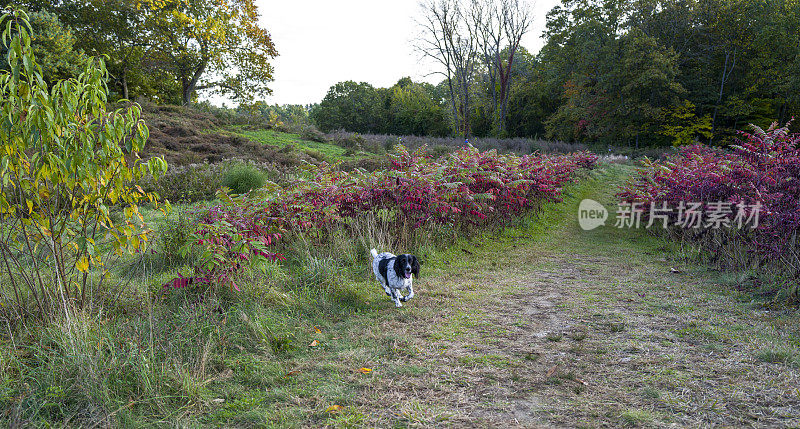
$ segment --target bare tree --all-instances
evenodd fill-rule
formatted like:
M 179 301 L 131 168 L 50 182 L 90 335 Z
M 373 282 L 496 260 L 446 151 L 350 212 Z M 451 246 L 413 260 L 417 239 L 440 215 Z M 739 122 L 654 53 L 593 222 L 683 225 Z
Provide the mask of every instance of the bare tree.
M 530 28 L 532 16 L 525 0 L 426 0 L 421 4 L 424 18 L 419 23 L 423 34 L 418 41 L 417 48 L 422 55 L 439 63 L 444 70 L 438 72 L 446 77 L 450 94 L 451 110 L 456 132 L 466 138 L 470 133 L 470 110 L 472 106 L 472 89 L 476 65 L 481 64 L 485 70 L 491 99 L 491 114 L 498 134 L 503 134 L 511 85 L 514 58 L 520 46 L 521 40 Z
M 471 0 L 470 14 L 472 26 L 477 29 L 482 61 L 487 73 L 489 90 L 491 97 L 491 115 L 495 124 L 496 133 L 500 134 L 504 133 L 506 115 L 512 80 L 512 70 L 515 56 L 520 46 L 522 38 L 529 30 L 532 19 L 529 7 L 524 1 L 516 0 Z
M 423 11 L 423 18 L 418 23 L 422 30 L 422 35 L 418 40 L 416 48 L 422 55 L 439 63 L 445 70 L 437 72 L 444 75 L 447 81 L 454 127 L 457 134 L 465 138 L 469 137 L 471 129 L 470 124 L 471 92 L 478 47 L 477 33 L 466 21 L 462 3 L 458 0 L 426 0 L 420 4 Z

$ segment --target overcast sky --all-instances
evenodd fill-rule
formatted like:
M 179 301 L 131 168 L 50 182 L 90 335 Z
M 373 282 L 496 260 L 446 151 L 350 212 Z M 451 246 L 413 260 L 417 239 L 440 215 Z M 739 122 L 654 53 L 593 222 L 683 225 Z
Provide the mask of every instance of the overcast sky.
M 330 86 L 344 80 L 364 81 L 379 87 L 391 86 L 402 77 L 406 76 L 435 83 L 441 80 L 442 76 L 427 76 L 432 70 L 432 63 L 420 63 L 420 55 L 414 51 L 412 40 L 420 33 L 415 21 L 420 15 L 419 0 L 292 0 L 288 1 L 256 0 L 260 10 L 262 26 L 269 31 L 280 55 L 272 61 L 275 67 L 274 80 L 270 86 L 274 94 L 265 100 L 271 104 L 307 104 L 321 101 Z M 531 0 L 535 21 L 521 45 L 536 53 L 543 43 L 540 37 L 545 25 L 545 15 L 559 0 Z M 217 105 L 222 100 L 213 100 Z

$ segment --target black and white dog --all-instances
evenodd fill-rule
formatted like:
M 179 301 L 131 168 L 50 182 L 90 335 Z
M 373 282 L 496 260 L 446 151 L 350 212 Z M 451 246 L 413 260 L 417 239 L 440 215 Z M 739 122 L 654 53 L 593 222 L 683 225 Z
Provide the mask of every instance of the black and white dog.
M 378 254 L 377 250 L 372 248 L 371 253 L 373 258 L 372 267 L 376 278 L 383 287 L 386 294 L 391 297 L 397 307 L 402 307 L 401 301 L 404 302 L 414 297 L 414 293 L 412 284 L 413 280 L 412 276 L 419 277 L 420 264 L 415 256 L 408 254 L 404 254 L 397 256 L 391 253 L 386 252 Z M 408 293 L 405 297 L 401 293 L 401 289 L 405 289 Z

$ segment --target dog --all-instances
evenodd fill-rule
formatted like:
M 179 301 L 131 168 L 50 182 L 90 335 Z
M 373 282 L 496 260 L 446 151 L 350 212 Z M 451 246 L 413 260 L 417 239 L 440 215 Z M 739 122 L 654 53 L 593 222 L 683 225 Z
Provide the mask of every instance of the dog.
M 398 256 L 388 252 L 378 254 L 377 249 L 371 249 L 371 254 L 373 258 L 372 268 L 376 278 L 379 283 L 384 289 L 386 295 L 391 297 L 397 307 L 402 307 L 401 301 L 405 302 L 414 297 L 413 282 L 414 277 L 419 278 L 420 263 L 414 255 L 408 254 L 403 254 Z M 404 288 L 407 292 L 407 296 L 403 296 L 401 292 Z

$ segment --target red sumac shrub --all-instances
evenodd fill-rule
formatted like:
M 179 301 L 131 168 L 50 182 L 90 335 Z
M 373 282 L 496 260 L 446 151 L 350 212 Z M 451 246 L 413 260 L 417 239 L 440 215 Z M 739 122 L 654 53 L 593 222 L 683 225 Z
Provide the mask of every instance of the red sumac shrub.
M 195 280 L 233 282 L 232 275 L 255 255 L 266 260 L 282 259 L 282 254 L 266 251 L 279 240 L 283 231 L 323 231 L 336 226 L 344 219 L 356 217 L 366 212 L 390 212 L 394 230 L 412 230 L 424 225 L 443 224 L 459 228 L 468 228 L 499 224 L 540 206 L 543 201 L 559 201 L 562 186 L 576 179 L 578 170 L 594 168 L 598 157 L 588 152 L 565 155 L 534 155 L 518 156 L 488 151 L 482 152 L 471 146 L 465 147 L 445 157 L 434 159 L 421 148 L 412 153 L 400 146 L 390 155 L 391 169 L 369 173 L 359 170 L 345 172 L 325 163 L 318 166 L 304 166 L 312 177 L 287 188 L 274 187 L 267 192 L 255 192 L 209 210 L 198 225 L 197 240 L 205 249 L 204 266 L 199 268 Z M 190 281 L 181 276 L 166 286 L 184 286 Z
M 624 201 L 661 204 L 665 202 L 671 207 L 677 207 L 680 202 L 698 202 L 706 205 L 712 202 L 727 202 L 733 206 L 761 204 L 758 226 L 752 231 L 737 231 L 736 236 L 757 251 L 758 257 L 778 260 L 791 256 L 795 261 L 796 247 L 791 245 L 795 240 L 800 223 L 800 151 L 797 146 L 800 141 L 800 134 L 789 134 L 788 126 L 779 128 L 774 123 L 767 131 L 754 126 L 754 133 L 741 133 L 741 140 L 727 150 L 696 145 L 683 148 L 680 152 L 659 163 L 649 163 L 646 168 L 639 171 L 637 177 L 626 185 L 618 195 Z

